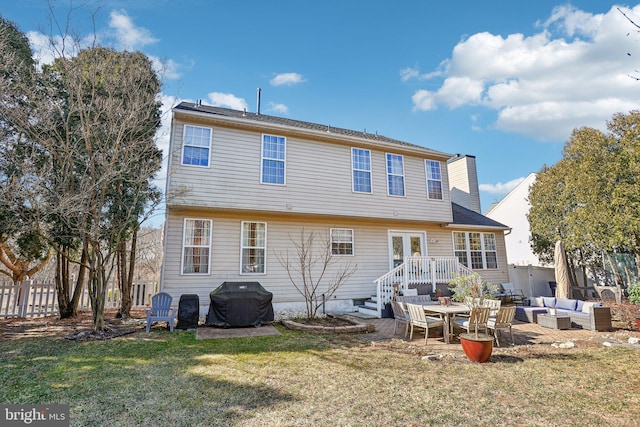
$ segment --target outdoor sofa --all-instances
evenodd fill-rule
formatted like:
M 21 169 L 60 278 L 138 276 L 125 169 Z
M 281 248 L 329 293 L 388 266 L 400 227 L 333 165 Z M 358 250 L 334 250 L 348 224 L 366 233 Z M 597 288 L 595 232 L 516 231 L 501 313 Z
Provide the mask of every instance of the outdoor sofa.
M 549 309 L 556 309 L 556 315 L 564 315 L 570 317 L 572 327 L 600 331 L 611 330 L 611 312 L 609 307 L 604 307 L 601 302 L 584 301 L 572 299 L 567 299 L 551 297 L 534 297 L 530 299 L 530 306 L 517 306 L 516 311 L 515 318 L 521 322 L 537 323 L 537 316 L 541 313 L 549 313 Z
M 439 304 L 431 299 L 430 295 L 404 295 L 402 296 L 396 296 L 396 300 L 405 304 L 409 303 L 412 304 L 424 305 L 435 304 Z

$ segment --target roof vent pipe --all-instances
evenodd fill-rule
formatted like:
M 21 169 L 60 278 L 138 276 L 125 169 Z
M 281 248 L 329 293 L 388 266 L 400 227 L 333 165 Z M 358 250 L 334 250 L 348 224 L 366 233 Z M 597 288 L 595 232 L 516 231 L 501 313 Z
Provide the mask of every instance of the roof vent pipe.
M 257 115 L 260 115 L 260 111 L 261 93 L 261 88 L 257 88 Z

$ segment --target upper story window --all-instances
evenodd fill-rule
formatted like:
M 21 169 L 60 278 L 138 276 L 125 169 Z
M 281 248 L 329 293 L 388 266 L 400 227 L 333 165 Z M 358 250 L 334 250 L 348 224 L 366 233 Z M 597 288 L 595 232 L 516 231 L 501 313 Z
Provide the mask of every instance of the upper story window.
M 209 274 L 210 259 L 211 237 L 212 221 L 204 219 L 190 219 L 186 218 L 184 222 L 182 257 L 182 274 Z
M 184 165 L 202 166 L 208 167 L 209 165 L 212 129 L 210 128 L 200 127 L 189 125 L 185 125 L 184 128 L 182 163 Z
M 404 174 L 403 159 L 402 155 L 391 154 L 387 153 L 386 158 L 387 167 L 388 195 L 405 196 Z
M 453 232 L 454 248 L 454 252 L 460 263 L 472 269 L 494 269 L 498 268 L 497 263 L 497 254 L 495 233 L 467 232 Z
M 262 135 L 262 152 L 261 175 L 261 183 L 268 184 L 285 185 L 285 171 L 286 149 L 286 137 L 267 135 Z
M 354 255 L 354 246 L 353 248 L 354 241 L 353 234 L 353 230 L 351 229 L 332 228 L 330 231 L 330 237 L 331 251 L 332 255 Z
M 442 184 L 441 165 L 439 161 L 425 160 L 425 164 L 427 185 L 427 197 L 431 199 L 443 200 Z
M 355 192 L 372 193 L 371 176 L 371 150 L 352 148 L 352 173 L 353 191 Z
M 266 243 L 266 223 L 262 222 L 243 222 L 241 224 L 242 229 L 241 252 L 241 274 L 265 274 Z

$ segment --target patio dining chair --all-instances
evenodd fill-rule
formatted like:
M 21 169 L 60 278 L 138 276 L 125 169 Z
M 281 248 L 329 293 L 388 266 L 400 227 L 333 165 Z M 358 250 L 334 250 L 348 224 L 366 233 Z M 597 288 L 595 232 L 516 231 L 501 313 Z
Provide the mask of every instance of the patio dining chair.
M 394 334 L 397 332 L 398 324 L 403 322 L 405 325 L 405 331 L 404 338 L 406 339 L 409 329 L 409 316 L 402 302 L 394 300 L 392 300 L 391 305 L 395 321 L 395 325 Z
M 408 303 L 407 307 L 409 315 L 409 322 L 411 330 L 409 340 L 412 339 L 414 327 L 425 329 L 425 344 L 426 346 L 429 330 L 429 328 L 438 327 L 444 327 L 444 321 L 441 317 L 429 316 L 425 314 L 424 306 L 415 304 Z
M 483 306 L 486 307 L 490 308 L 490 317 L 495 317 L 497 314 L 501 306 L 501 300 L 497 299 L 491 299 L 485 298 L 483 301 Z
M 150 328 L 153 322 L 157 322 L 164 321 L 168 322 L 171 333 L 174 329 L 175 310 L 171 308 L 172 298 L 168 293 L 161 292 L 154 295 L 151 299 L 151 307 L 146 308 L 147 319 L 146 322 L 146 332 L 150 333 Z
M 484 329 L 485 333 L 487 332 L 487 323 L 491 309 L 487 307 L 473 307 L 468 317 L 463 317 L 455 315 L 451 323 L 451 333 L 453 333 L 455 327 L 463 329 L 467 331 L 467 333 L 475 332 L 477 333 L 480 329 Z
M 490 317 L 487 323 L 487 327 L 489 330 L 493 330 L 495 340 L 497 345 L 499 346 L 498 331 L 500 329 L 509 329 L 511 340 L 512 345 L 514 344 L 512 330 L 512 323 L 515 315 L 516 307 L 514 306 L 510 306 L 508 307 L 501 307 L 498 312 L 495 318 Z

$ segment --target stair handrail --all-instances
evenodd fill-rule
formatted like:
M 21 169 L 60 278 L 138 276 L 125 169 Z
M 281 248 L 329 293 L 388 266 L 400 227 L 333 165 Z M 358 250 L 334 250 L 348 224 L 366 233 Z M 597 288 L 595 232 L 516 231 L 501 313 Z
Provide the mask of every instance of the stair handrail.
M 405 263 L 402 263 L 387 273 L 375 280 L 377 301 L 376 302 L 378 317 L 381 317 L 382 313 L 382 309 L 386 303 L 390 302 L 393 296 L 394 290 L 394 283 L 402 283 L 392 279 L 398 277 L 404 278 L 405 272 Z
M 394 285 L 405 290 L 408 286 L 409 276 L 407 265 L 414 265 L 410 263 L 421 262 L 427 267 L 423 272 L 425 279 L 432 282 L 434 293 L 436 283 L 448 282 L 453 279 L 453 275 L 468 276 L 475 274 L 473 270 L 460 263 L 456 257 L 439 257 L 422 256 L 418 257 L 405 257 L 404 262 L 375 280 L 376 288 L 376 308 L 378 317 L 381 317 L 383 308 L 393 297 L 395 291 Z

